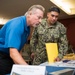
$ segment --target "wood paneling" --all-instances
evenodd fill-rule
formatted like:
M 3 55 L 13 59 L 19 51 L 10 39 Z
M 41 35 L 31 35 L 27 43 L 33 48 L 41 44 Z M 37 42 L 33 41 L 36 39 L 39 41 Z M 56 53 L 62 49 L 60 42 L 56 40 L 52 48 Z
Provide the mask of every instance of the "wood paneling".
M 67 37 L 70 43 L 73 45 L 75 51 L 75 18 L 69 18 L 71 19 L 67 19 L 59 20 L 59 21 L 64 24 L 67 29 Z

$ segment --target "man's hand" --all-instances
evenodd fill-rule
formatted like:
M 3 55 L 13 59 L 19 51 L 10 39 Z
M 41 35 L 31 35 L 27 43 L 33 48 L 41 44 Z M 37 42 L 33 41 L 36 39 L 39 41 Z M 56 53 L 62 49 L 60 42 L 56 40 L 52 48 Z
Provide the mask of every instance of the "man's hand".
M 54 61 L 57 62 L 55 61 L 60 61 L 61 60 L 58 56 L 57 59 L 56 57 Z
M 32 53 L 31 56 L 32 61 L 34 58 L 35 53 Z
M 14 48 L 10 48 L 10 56 L 11 58 L 14 62 L 16 64 L 28 65 L 25 61 L 21 55 L 18 51 L 18 50 Z

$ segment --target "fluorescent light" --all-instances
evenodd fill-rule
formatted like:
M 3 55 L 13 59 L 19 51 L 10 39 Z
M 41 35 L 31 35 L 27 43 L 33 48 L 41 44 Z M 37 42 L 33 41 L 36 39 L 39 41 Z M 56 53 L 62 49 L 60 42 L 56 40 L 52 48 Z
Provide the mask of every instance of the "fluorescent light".
M 8 19 L 0 18 L 0 24 L 3 25 L 8 21 Z
M 0 24 L 4 23 L 3 22 L 3 18 L 0 18 Z
M 70 2 L 65 0 L 49 0 L 56 5 L 65 12 L 69 15 L 71 15 L 75 14 L 75 7 L 71 7 L 72 4 L 70 4 L 74 2 Z M 70 0 L 73 1 L 75 0 Z M 72 8 L 73 8 L 73 9 L 72 10 Z

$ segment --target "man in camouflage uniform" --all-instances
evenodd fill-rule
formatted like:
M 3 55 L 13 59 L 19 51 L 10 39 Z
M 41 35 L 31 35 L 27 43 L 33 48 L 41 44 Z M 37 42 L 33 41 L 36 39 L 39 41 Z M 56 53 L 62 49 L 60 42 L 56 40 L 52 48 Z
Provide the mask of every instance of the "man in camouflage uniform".
M 43 19 L 40 25 L 34 29 L 30 43 L 31 45 L 32 54 L 31 57 L 34 56 L 33 63 L 33 65 L 38 65 L 42 63 L 47 61 L 48 60 L 47 57 L 45 43 L 57 43 L 58 44 L 58 48 L 59 54 L 57 58 L 56 57 L 55 61 L 60 61 L 63 57 L 64 54 L 65 56 L 67 49 L 68 51 L 68 43 L 66 35 L 66 27 L 65 29 L 64 25 L 57 21 L 59 16 L 60 12 L 59 8 L 58 8 L 54 6 L 55 7 L 51 7 L 48 12 L 47 15 L 47 19 Z

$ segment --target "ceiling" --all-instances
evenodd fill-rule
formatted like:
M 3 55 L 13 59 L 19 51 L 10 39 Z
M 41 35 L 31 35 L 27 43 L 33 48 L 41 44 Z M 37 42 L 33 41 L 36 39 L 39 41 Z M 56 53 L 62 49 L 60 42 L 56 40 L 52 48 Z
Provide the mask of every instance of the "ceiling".
M 28 8 L 33 5 L 36 4 L 40 4 L 45 7 L 47 13 L 47 10 L 52 6 L 56 6 L 51 2 L 49 1 L 51 0 L 0 0 L 0 18 L 3 18 L 4 20 L 13 18 L 19 16 L 24 15 Z M 75 17 L 75 15 L 68 15 L 63 11 L 61 9 L 61 13 L 59 19 L 70 18 Z M 72 1 L 70 0 L 65 0 L 68 1 Z M 75 3 L 73 3 L 74 4 L 75 6 Z M 45 15 L 46 17 L 46 12 Z M 74 0 L 74 2 L 75 2 L 75 1 Z
M 72 15 L 74 14 L 75 16 L 75 0 L 50 0 L 51 2 L 55 4 L 60 8 L 67 13 L 67 14 Z

